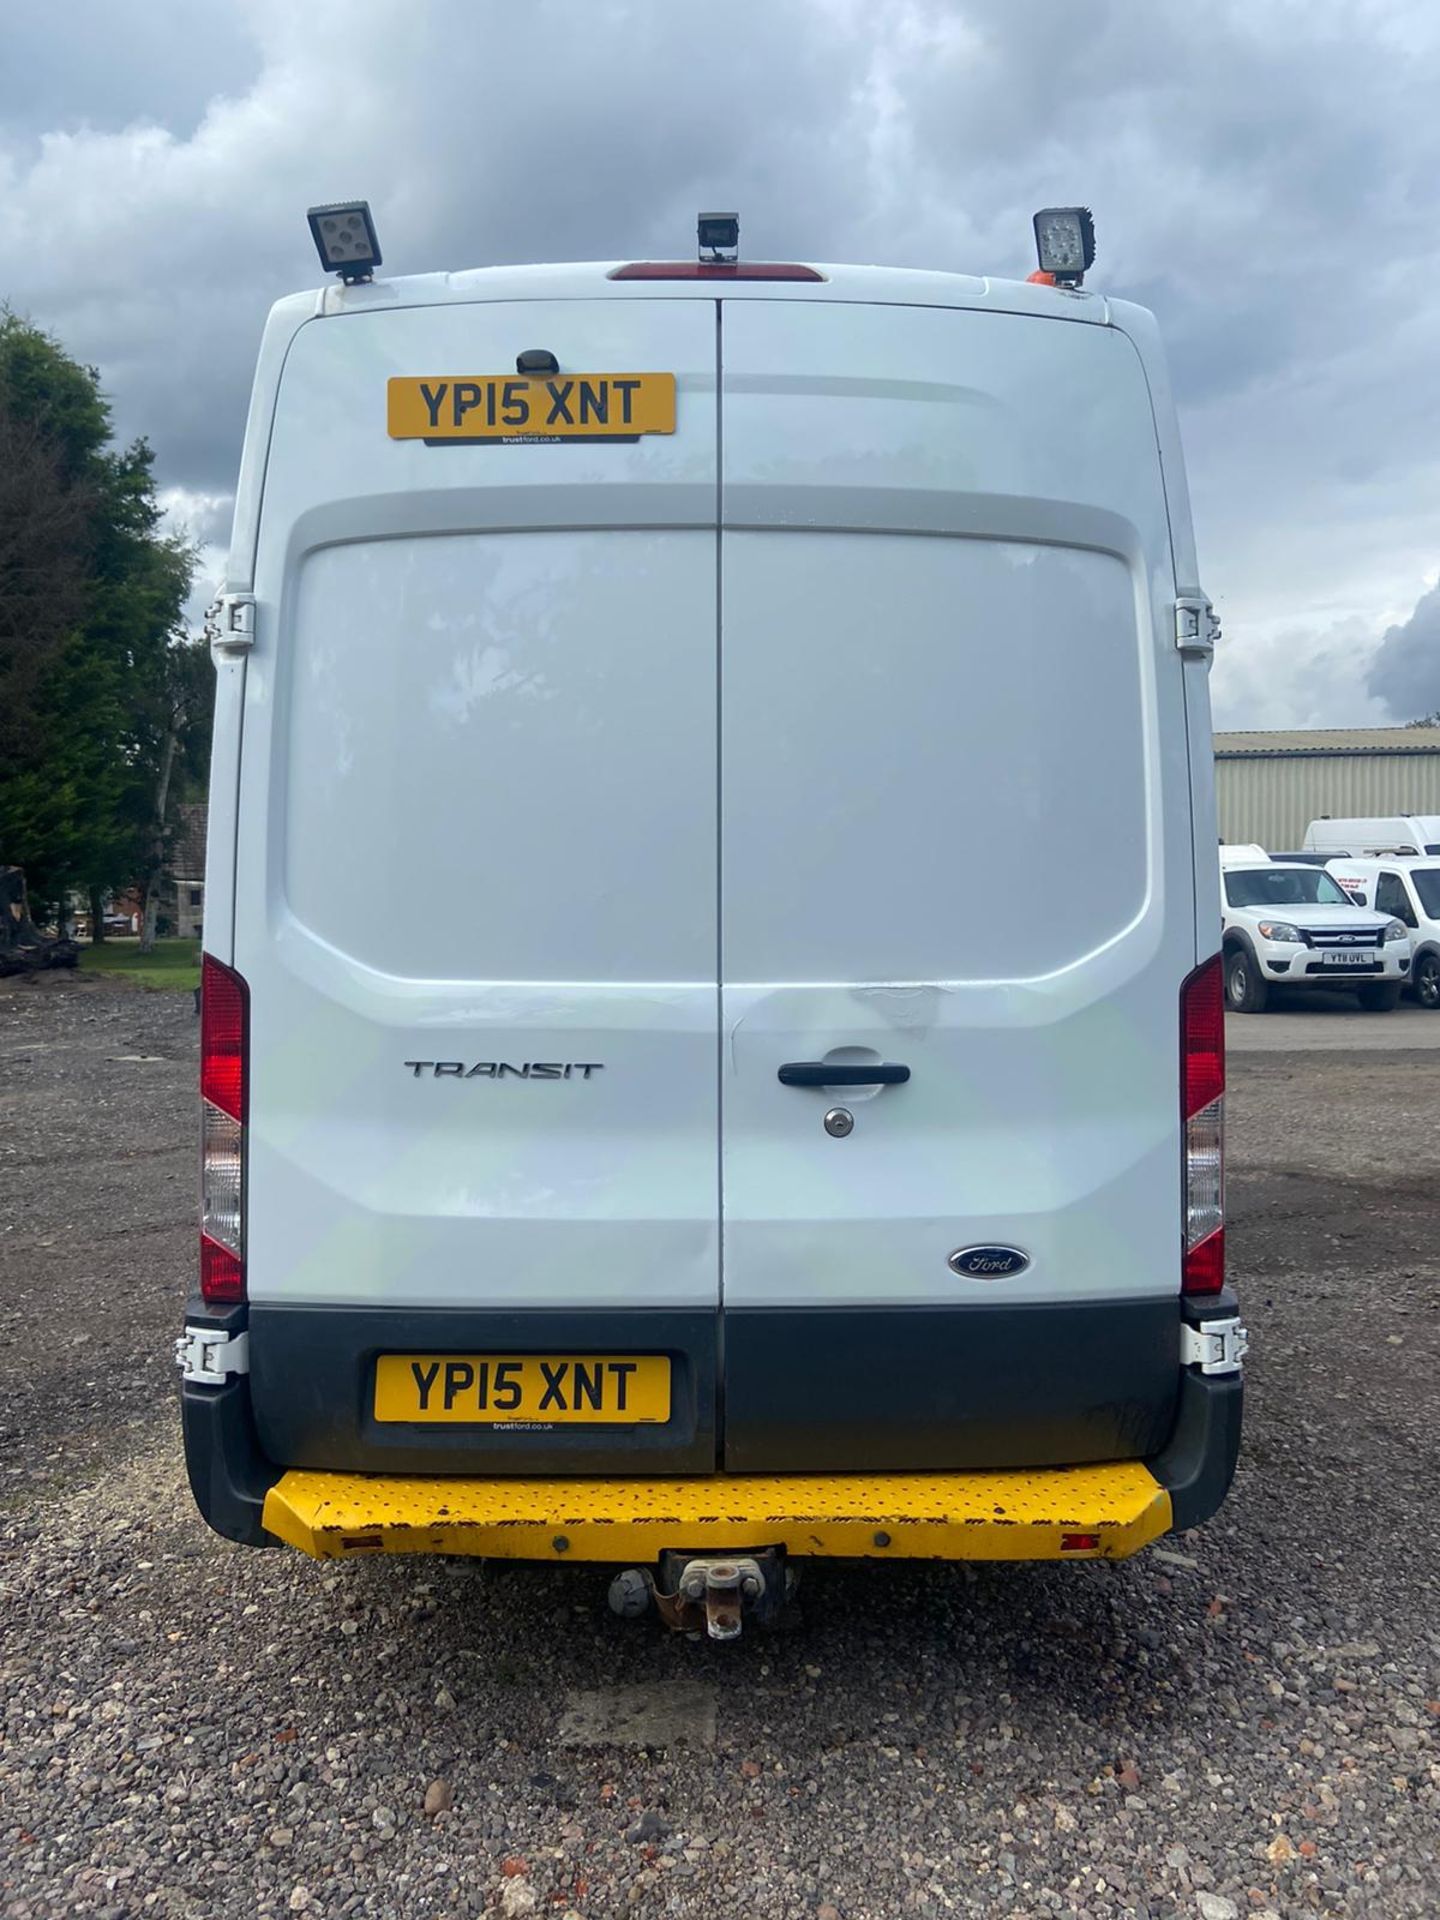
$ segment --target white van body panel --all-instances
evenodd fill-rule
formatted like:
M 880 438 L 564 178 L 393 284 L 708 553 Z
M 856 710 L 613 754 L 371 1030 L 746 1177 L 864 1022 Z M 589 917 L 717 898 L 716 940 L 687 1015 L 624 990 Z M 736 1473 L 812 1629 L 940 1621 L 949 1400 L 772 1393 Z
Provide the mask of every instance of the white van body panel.
M 1440 848 L 1440 815 L 1357 818 L 1324 818 L 1312 821 L 1306 831 L 1302 850 L 1364 857 L 1388 853 L 1424 855 Z
M 255 1302 L 525 1302 L 686 1304 L 716 1300 L 714 533 L 684 523 L 714 521 L 714 302 L 670 300 L 637 307 L 600 301 L 536 308 L 448 307 L 312 323 L 290 345 L 271 448 L 256 566 L 257 640 L 247 666 L 234 958 L 255 999 L 249 1162 L 249 1292 Z M 385 440 L 384 383 L 393 371 L 513 364 L 516 340 L 553 349 L 567 365 L 675 371 L 685 431 L 632 446 L 484 447 L 480 489 L 469 450 Z M 593 1067 L 546 1083 L 433 1073 L 455 1063 Z M 584 525 L 608 509 L 641 525 L 617 532 Z M 556 501 L 556 452 L 575 505 Z
M 1219 917 L 1206 664 L 1176 651 L 1174 598 L 1199 592 L 1174 412 L 1150 317 L 1100 296 L 956 276 L 835 268 L 819 283 L 625 281 L 585 266 L 435 275 L 298 297 L 271 316 L 251 416 L 228 584 L 256 598 L 254 645 L 222 685 L 210 854 L 208 946 L 250 984 L 246 1253 L 258 1435 L 275 1459 L 322 1467 L 574 1472 L 597 1460 L 562 1428 L 535 1469 L 529 1436 L 376 1432 L 369 1401 L 377 1352 L 673 1351 L 689 1400 L 672 1413 L 674 1470 L 1004 1465 L 1146 1457 L 1166 1442 L 1176 1413 L 1181 1242 L 1180 985 L 1217 947 Z M 429 446 L 386 436 L 386 380 L 502 373 L 539 347 L 569 371 L 674 373 L 677 431 L 635 441 Z M 822 1058 L 903 1062 L 904 1087 L 791 1088 L 777 1068 Z M 838 1372 L 865 1367 L 852 1312 L 889 1348 L 867 1425 Z M 962 1277 L 950 1254 L 984 1245 L 1022 1256 L 1001 1282 Z M 598 1458 L 644 1469 L 643 1437 Z M 854 1114 L 848 1138 L 822 1128 L 830 1104 Z
M 724 1295 L 727 1306 L 932 1301 L 950 1251 L 981 1240 L 1025 1248 L 1032 1265 L 1005 1287 L 1008 1301 L 1173 1291 L 1180 1164 L 1176 1086 L 1177 987 L 1194 947 L 1189 772 L 1167 518 L 1149 399 L 1134 348 L 1122 334 L 981 314 L 867 307 L 813 308 L 775 300 L 725 307 L 721 901 L 725 1040 Z M 826 1096 L 779 1085 L 774 1062 L 822 1058 L 833 1049 L 864 1049 L 911 1067 L 911 1082 L 850 1101 L 856 1131 L 840 1146 L 821 1129 Z M 962 849 L 990 847 L 981 885 Z

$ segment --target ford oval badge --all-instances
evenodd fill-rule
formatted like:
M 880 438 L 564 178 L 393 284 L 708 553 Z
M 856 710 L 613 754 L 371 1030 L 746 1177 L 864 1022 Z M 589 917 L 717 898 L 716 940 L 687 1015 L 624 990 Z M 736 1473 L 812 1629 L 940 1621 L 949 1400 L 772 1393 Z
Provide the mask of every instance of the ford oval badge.
M 1030 1266 L 1028 1254 L 1016 1248 L 996 1245 L 978 1245 L 960 1249 L 949 1255 L 948 1264 L 958 1276 L 986 1280 L 998 1280 L 1016 1277 Z

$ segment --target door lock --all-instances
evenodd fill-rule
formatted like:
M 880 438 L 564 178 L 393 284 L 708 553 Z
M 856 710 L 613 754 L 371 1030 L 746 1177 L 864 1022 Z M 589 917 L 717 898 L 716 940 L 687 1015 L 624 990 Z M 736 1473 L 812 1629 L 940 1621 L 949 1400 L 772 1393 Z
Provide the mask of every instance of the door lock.
M 833 1138 L 845 1138 L 852 1132 L 854 1125 L 854 1115 L 845 1107 L 833 1107 L 826 1112 L 823 1123 L 826 1132 Z

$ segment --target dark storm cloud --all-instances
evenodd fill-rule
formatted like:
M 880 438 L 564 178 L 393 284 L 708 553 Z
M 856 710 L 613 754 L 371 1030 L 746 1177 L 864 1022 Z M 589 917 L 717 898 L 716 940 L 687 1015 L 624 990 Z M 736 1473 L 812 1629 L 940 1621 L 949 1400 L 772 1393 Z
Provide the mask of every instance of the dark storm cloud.
M 1203 9 L 1073 0 L 552 0 L 432 0 L 422 8 L 390 0 L 151 0 L 132 6 L 11 0 L 0 92 L 0 292 L 102 368 L 123 431 L 152 437 L 164 482 L 194 497 L 192 524 L 230 489 L 263 311 L 278 293 L 318 280 L 302 216 L 308 202 L 368 193 L 395 272 L 518 260 L 688 251 L 698 206 L 738 204 L 747 253 L 1026 273 L 1034 207 L 1085 198 L 1098 212 L 1101 285 L 1156 306 L 1171 343 L 1207 576 L 1232 635 L 1215 679 L 1222 717 L 1367 719 L 1348 640 L 1296 649 L 1296 630 L 1333 634 L 1358 615 L 1375 631 L 1412 599 L 1440 544 L 1426 501 L 1440 498 L 1440 462 L 1425 405 L 1440 328 L 1430 211 L 1440 170 L 1440 16 L 1424 3 L 1220 0 Z
M 102 0 L 5 0 L 1 25 L 5 66 L 0 81 L 0 137 L 18 146 L 53 131 L 89 128 L 113 133 L 146 119 L 186 135 L 194 130 L 215 94 L 245 92 L 261 68 L 259 47 L 234 0 L 145 0 L 126 6 Z
M 58 131 L 35 152 L 0 148 L 0 289 L 103 369 L 123 432 L 147 431 L 172 483 L 212 492 L 233 474 L 258 333 L 272 298 L 320 278 L 303 219 L 306 204 L 361 193 L 374 204 L 389 267 L 401 272 L 548 257 L 592 258 L 690 247 L 696 206 L 716 196 L 748 200 L 747 241 L 761 251 L 774 236 L 773 205 L 786 197 L 811 210 L 810 251 L 819 232 L 838 239 L 848 95 L 864 58 L 849 30 L 801 1 L 736 6 L 720 33 L 703 5 L 617 4 L 497 6 L 442 0 L 423 8 L 316 0 L 304 8 L 252 6 L 245 10 L 263 45 L 264 67 L 250 91 L 232 98 L 216 73 L 218 99 L 194 133 L 182 139 L 151 123 L 118 132 Z M 121 9 L 111 11 L 111 57 L 126 61 Z
M 1440 586 L 1422 595 L 1409 619 L 1386 631 L 1368 672 L 1369 690 L 1385 704 L 1394 718 L 1403 722 L 1440 712 Z

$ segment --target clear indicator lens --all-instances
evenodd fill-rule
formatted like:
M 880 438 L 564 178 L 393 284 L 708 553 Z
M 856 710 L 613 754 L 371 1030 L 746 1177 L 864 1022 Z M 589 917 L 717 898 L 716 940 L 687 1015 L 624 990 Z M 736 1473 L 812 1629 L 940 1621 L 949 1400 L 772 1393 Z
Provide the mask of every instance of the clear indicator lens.
M 1223 1100 L 1222 1096 L 1213 1100 L 1187 1119 L 1185 1125 L 1185 1246 L 1188 1253 L 1221 1227 L 1224 1221 L 1223 1194 Z
M 238 1256 L 243 1252 L 243 1129 L 239 1122 L 205 1099 L 202 1103 L 202 1152 L 201 1221 L 203 1233 Z

